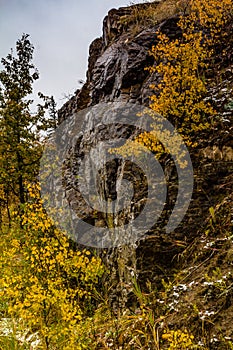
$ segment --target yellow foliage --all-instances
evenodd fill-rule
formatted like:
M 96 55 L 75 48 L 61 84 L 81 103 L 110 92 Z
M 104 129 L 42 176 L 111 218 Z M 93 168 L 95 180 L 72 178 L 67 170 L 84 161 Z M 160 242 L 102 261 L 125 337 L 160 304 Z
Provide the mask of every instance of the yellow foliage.
M 163 340 L 167 340 L 169 343 L 169 348 L 168 346 L 167 350 L 187 350 L 196 348 L 194 346 L 194 345 L 193 341 L 194 337 L 191 333 L 190 335 L 187 330 L 182 331 L 180 330 L 175 331 L 174 329 L 163 334 L 162 337 Z
M 171 153 L 163 142 L 170 138 L 170 144 L 177 155 L 182 148 L 176 134 L 173 137 L 169 131 L 158 127 L 157 118 L 158 114 L 167 119 L 171 122 L 181 136 L 187 147 L 197 147 L 196 137 L 197 133 L 202 132 L 212 126 L 215 122 L 216 112 L 211 104 L 206 101 L 207 91 L 205 76 L 205 69 L 209 67 L 214 54 L 214 48 L 217 43 L 225 37 L 224 26 L 232 15 L 232 0 L 210 0 L 206 1 L 200 0 L 183 0 L 176 4 L 177 10 L 181 14 L 178 23 L 182 33 L 179 38 L 171 39 L 160 31 L 157 34 L 158 43 L 151 50 L 151 54 L 155 60 L 155 65 L 147 68 L 150 73 L 159 76 L 159 81 L 150 85 L 154 93 L 151 97 L 151 102 L 150 106 L 153 112 L 151 116 L 155 119 L 154 128 L 151 132 L 145 132 L 138 136 L 133 140 L 127 140 L 125 144 L 118 149 L 114 149 L 109 152 L 116 152 L 122 155 L 138 156 L 147 150 L 155 153 L 158 159 L 165 153 Z M 184 155 L 180 154 L 177 160 L 183 169 L 186 165 L 183 159 Z M 166 4 L 170 4 L 170 1 L 165 1 L 161 3 L 166 9 Z
M 24 320 L 28 329 L 38 332 L 40 338 L 43 343 L 43 348 L 47 348 L 48 343 L 53 345 L 55 350 L 57 344 L 63 343 L 62 349 L 80 349 L 76 345 L 79 329 L 79 323 L 83 318 L 90 302 L 95 285 L 103 272 L 103 268 L 100 258 L 93 256 L 86 250 L 80 251 L 72 248 L 68 238 L 54 226 L 53 222 L 47 216 L 39 196 L 39 185 L 28 186 L 30 201 L 25 205 L 24 212 L 19 219 L 24 227 L 20 229 L 15 225 L 2 244 L 1 249 L 0 266 L 2 273 L 0 284 L 1 295 L 2 299 L 7 306 L 7 317 L 17 320 Z M 16 214 L 15 222 L 18 219 Z
M 182 30 L 182 34 L 181 38 L 170 40 L 167 35 L 157 32 L 158 44 L 152 48 L 151 53 L 154 57 L 156 62 L 156 66 L 148 68 L 151 73 L 159 73 L 160 81 L 157 86 L 153 85 L 151 87 L 155 93 L 151 98 L 151 108 L 158 113 L 165 117 L 169 118 L 178 131 L 190 145 L 195 146 L 194 137 L 196 133 L 210 127 L 208 116 L 214 117 L 216 113 L 210 104 L 204 100 L 207 92 L 203 69 L 208 67 L 210 57 L 213 55 L 213 47 L 217 40 L 224 35 L 222 28 L 228 19 L 228 15 L 232 9 L 232 2 L 229 0 L 218 1 L 214 0 L 205 1 L 201 0 L 191 0 L 186 3 L 189 7 L 189 15 L 180 17 L 178 25 Z
M 196 147 L 195 135 L 211 126 L 210 121 L 216 114 L 216 112 L 209 102 L 205 101 L 207 91 L 204 76 L 204 69 L 208 67 L 210 59 L 214 52 L 213 47 L 224 34 L 222 29 L 229 17 L 229 13 L 232 13 L 232 0 L 224 0 L 220 2 L 216 0 L 205 1 L 201 0 L 191 0 L 186 2 L 188 16 L 181 16 L 178 25 L 182 31 L 181 38 L 177 38 L 172 40 L 166 35 L 161 32 L 157 33 L 158 44 L 152 47 L 151 54 L 155 59 L 156 65 L 148 68 L 150 74 L 158 73 L 160 77 L 159 83 L 150 85 L 154 92 L 151 98 L 151 103 L 150 107 L 157 113 L 170 120 L 182 136 L 187 146 Z M 156 133 L 157 139 L 153 136 L 148 137 L 147 132 L 136 138 L 138 142 L 157 154 L 159 156 L 168 150 L 163 146 L 158 134 Z

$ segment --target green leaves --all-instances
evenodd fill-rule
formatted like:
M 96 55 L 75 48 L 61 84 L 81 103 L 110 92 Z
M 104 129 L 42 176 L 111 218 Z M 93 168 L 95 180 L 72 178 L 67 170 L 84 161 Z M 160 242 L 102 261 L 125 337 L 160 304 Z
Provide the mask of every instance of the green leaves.
M 39 78 L 39 73 L 32 61 L 33 57 L 34 48 L 29 39 L 29 34 L 23 34 L 16 44 L 16 56 L 13 55 L 13 49 L 2 61 L 3 69 L 0 73 L 0 138 L 0 182 L 4 187 L 4 191 L 16 195 L 20 203 L 25 203 L 25 192 L 24 185 L 25 181 L 30 181 L 34 180 L 37 173 L 42 150 L 42 146 L 40 142 L 41 135 L 41 131 L 45 132 L 55 126 L 56 120 L 56 105 L 54 99 L 40 94 L 43 99 L 44 103 L 38 107 L 37 113 L 31 113 L 31 106 L 33 102 L 29 97 L 33 90 L 33 82 Z M 45 111 L 52 108 L 53 113 L 51 117 L 46 117 Z

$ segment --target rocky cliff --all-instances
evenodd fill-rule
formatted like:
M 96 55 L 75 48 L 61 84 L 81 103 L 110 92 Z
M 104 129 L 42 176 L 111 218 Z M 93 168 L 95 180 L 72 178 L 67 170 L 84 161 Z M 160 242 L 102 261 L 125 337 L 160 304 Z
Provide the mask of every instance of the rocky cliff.
M 162 166 L 165 173 L 168 186 L 168 195 L 161 221 L 151 228 L 144 237 L 132 246 L 123 246 L 106 250 L 100 252 L 111 270 L 111 283 L 114 287 L 111 297 L 116 311 L 119 306 L 133 303 L 133 299 L 129 297 L 132 289 L 132 276 L 136 277 L 142 286 L 146 289 L 148 279 L 158 289 L 161 285 L 161 277 L 170 276 L 179 268 L 182 255 L 189 244 L 193 244 L 196 238 L 203 234 L 203 228 L 211 217 L 209 209 L 218 206 L 224 199 L 229 201 L 232 183 L 233 142 L 231 137 L 232 129 L 232 92 L 233 84 L 232 29 L 232 23 L 228 28 L 228 39 L 218 47 L 219 56 L 215 59 L 215 74 L 211 70 L 205 73 L 208 81 L 208 98 L 213 104 L 219 115 L 218 125 L 207 134 L 197 135 L 198 147 L 190 153 L 194 169 L 194 190 L 189 209 L 182 222 L 175 231 L 169 234 L 164 233 L 162 222 L 171 211 L 177 194 L 177 176 L 174 163 L 171 159 L 167 158 L 162 161 Z M 156 1 L 151 4 L 134 5 L 126 8 L 112 9 L 104 19 L 102 37 L 94 40 L 90 47 L 86 82 L 60 110 L 58 114 L 60 123 L 69 117 L 86 108 L 109 102 L 128 103 L 139 105 L 149 106 L 151 92 L 150 85 L 157 82 L 158 77 L 149 73 L 145 68 L 155 64 L 149 51 L 157 42 L 157 34 L 158 28 L 172 38 L 180 37 L 180 30 L 177 26 L 179 10 L 171 8 L 169 13 L 163 13 L 155 19 L 140 20 L 137 12 L 145 13 L 149 7 L 158 8 L 158 14 L 161 13 L 161 1 Z M 82 139 L 76 147 L 76 159 L 81 159 L 90 146 L 112 134 L 125 135 L 129 138 L 135 130 L 129 130 L 125 127 L 120 127 L 116 132 L 115 128 L 108 130 L 97 127 Z M 109 190 L 102 195 L 108 197 L 110 192 L 117 197 L 117 191 L 114 185 L 120 175 L 118 162 L 114 160 L 105 171 L 106 175 L 111 180 L 106 180 L 104 188 Z M 101 217 L 97 223 L 96 218 L 88 210 L 82 215 L 94 225 L 98 225 L 107 218 Z M 70 202 L 77 202 L 82 205 L 79 194 L 67 191 L 67 195 Z M 68 170 L 66 181 L 70 189 L 72 175 Z M 84 117 L 87 129 L 91 120 Z M 103 113 L 104 123 L 107 115 Z M 78 210 L 83 210 L 79 205 Z
M 117 101 L 126 101 L 134 103 L 149 104 L 150 91 L 149 86 L 152 80 L 145 68 L 153 64 L 153 58 L 148 54 L 152 46 L 156 44 L 156 37 L 155 33 L 160 29 L 171 37 L 175 37 L 180 34 L 177 26 L 178 16 L 176 15 L 171 18 L 166 19 L 155 25 L 151 25 L 143 28 L 134 28 L 134 13 L 149 5 L 143 4 L 123 8 L 110 10 L 103 22 L 103 36 L 94 40 L 90 46 L 88 64 L 87 79 L 82 89 L 76 91 L 75 95 L 59 110 L 59 121 L 88 106 L 94 105 L 100 102 Z M 161 2 L 156 0 L 153 5 L 155 7 Z

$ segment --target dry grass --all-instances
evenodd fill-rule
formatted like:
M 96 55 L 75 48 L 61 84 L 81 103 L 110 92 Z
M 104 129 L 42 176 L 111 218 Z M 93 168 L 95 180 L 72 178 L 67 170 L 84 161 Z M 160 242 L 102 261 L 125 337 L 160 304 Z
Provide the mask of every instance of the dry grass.
M 179 0 L 181 1 L 173 0 L 161 0 L 163 1 L 144 2 L 146 3 L 136 5 L 132 5 L 130 14 L 121 17 L 120 20 L 121 26 L 122 24 L 125 29 L 129 30 L 129 28 L 135 32 L 140 31 L 143 27 L 148 26 L 152 26 L 157 24 L 167 19 L 177 15 L 186 13 L 188 10 L 188 6 L 189 0 Z

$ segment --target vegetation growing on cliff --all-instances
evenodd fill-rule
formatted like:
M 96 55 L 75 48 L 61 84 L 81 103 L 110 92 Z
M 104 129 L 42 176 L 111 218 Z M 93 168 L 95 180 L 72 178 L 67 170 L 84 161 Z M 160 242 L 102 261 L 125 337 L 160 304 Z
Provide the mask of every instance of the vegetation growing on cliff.
M 189 145 L 195 145 L 195 141 L 196 133 L 209 128 L 215 123 L 216 116 L 216 112 L 208 101 L 205 100 L 207 89 L 205 78 L 205 71 L 210 65 L 216 53 L 215 48 L 219 41 L 223 41 L 226 35 L 225 31 L 226 23 L 230 21 L 231 16 L 232 2 L 229 0 L 204 2 L 197 0 L 188 2 L 187 6 L 188 16 L 181 17 L 178 24 L 182 32 L 181 37 L 176 39 L 169 39 L 167 35 L 158 31 L 158 44 L 152 47 L 151 53 L 155 59 L 156 65 L 149 68 L 151 74 L 158 73 L 161 78 L 158 85 L 150 85 L 155 92 L 151 99 L 152 100 L 151 107 L 154 111 L 168 118 L 173 124 Z
M 233 261 L 232 215 L 230 206 L 232 202 L 232 175 L 226 176 L 212 190 L 218 197 L 209 198 L 208 194 L 204 193 L 208 200 L 207 216 L 196 234 L 197 238 L 190 240 L 173 240 L 172 244 L 181 248 L 171 263 L 176 267 L 163 272 L 158 286 L 149 279 L 144 286 L 136 275 L 132 276 L 133 289 L 132 302 L 128 307 L 117 312 L 112 308 L 109 293 L 112 287 L 108 282 L 107 272 L 101 260 L 93 251 L 81 250 L 61 232 L 47 216 L 40 198 L 40 188 L 36 181 L 37 163 L 42 147 L 35 134 L 30 134 L 30 128 L 34 120 L 29 111 L 29 103 L 24 99 L 31 90 L 31 84 L 36 77 L 30 74 L 32 53 L 32 47 L 25 35 L 20 43 L 26 46 L 26 66 L 20 71 L 26 79 L 26 87 L 13 79 L 19 63 L 11 54 L 5 62 L 7 69 L 0 74 L 5 84 L 5 91 L 1 90 L 0 131 L 1 135 L 0 152 L 1 175 L 0 180 L 1 229 L 0 256 L 0 348 L 4 350 L 13 349 L 63 350 L 67 349 L 161 350 L 190 349 L 217 350 L 233 349 L 232 319 L 233 279 L 232 265 Z M 151 85 L 154 93 L 151 100 L 151 108 L 171 120 L 190 146 L 194 146 L 202 133 L 207 137 L 214 133 L 216 138 L 221 138 L 219 122 L 221 116 L 213 104 L 207 101 L 207 71 L 215 68 L 216 47 L 225 39 L 225 27 L 232 15 L 232 4 L 231 0 L 215 1 L 188 0 L 179 2 L 179 7 L 187 16 L 179 18 L 178 25 L 183 34 L 173 40 L 161 32 L 157 33 L 158 45 L 152 48 L 151 53 L 158 64 L 149 68 L 151 75 L 159 76 L 159 83 Z M 154 152 L 166 153 L 154 135 L 147 134 L 138 136 L 138 142 L 145 145 Z M 171 11 L 172 0 L 161 2 L 161 7 L 150 7 L 150 11 L 165 11 L 157 17 L 157 21 Z M 145 24 L 146 13 L 144 9 L 137 13 L 137 21 Z M 34 121 L 40 122 L 44 114 L 37 114 Z M 200 183 L 196 182 L 197 191 L 202 190 Z M 205 178 L 205 182 L 211 182 L 211 176 Z M 150 23 L 155 20 L 150 12 Z M 225 107 L 231 108 L 232 100 Z M 200 162 L 201 154 L 196 158 Z M 42 129 L 47 124 L 42 122 Z
M 153 46 L 150 53 L 156 62 L 153 66 L 147 68 L 152 75 L 158 77 L 152 85 L 150 86 L 153 92 L 150 105 L 152 110 L 166 118 L 172 123 L 183 138 L 187 146 L 197 147 L 196 135 L 215 126 L 219 120 L 216 112 L 212 104 L 206 100 L 207 94 L 207 81 L 205 76 L 207 69 L 214 69 L 213 64 L 218 44 L 226 40 L 226 25 L 232 20 L 232 4 L 231 0 L 224 0 L 220 3 L 216 0 L 206 2 L 195 0 L 191 1 L 183 1 L 176 3 L 169 1 L 162 2 L 163 9 L 166 4 L 169 8 L 173 4 L 173 11 L 176 13 L 182 10 L 183 15 L 179 17 L 177 25 L 181 32 L 176 38 L 171 38 L 160 30 L 156 34 L 158 43 Z M 138 143 L 147 147 L 150 151 L 154 151 L 158 157 L 169 150 L 165 149 L 158 137 L 158 129 L 155 128 L 154 132 L 141 134 L 135 139 Z M 135 146 L 137 143 L 129 141 L 121 149 L 120 154 L 125 154 L 136 151 Z M 148 9 L 153 12 L 158 11 L 158 5 Z M 137 15 L 140 19 L 140 10 Z M 225 55 L 224 51 L 221 55 Z

